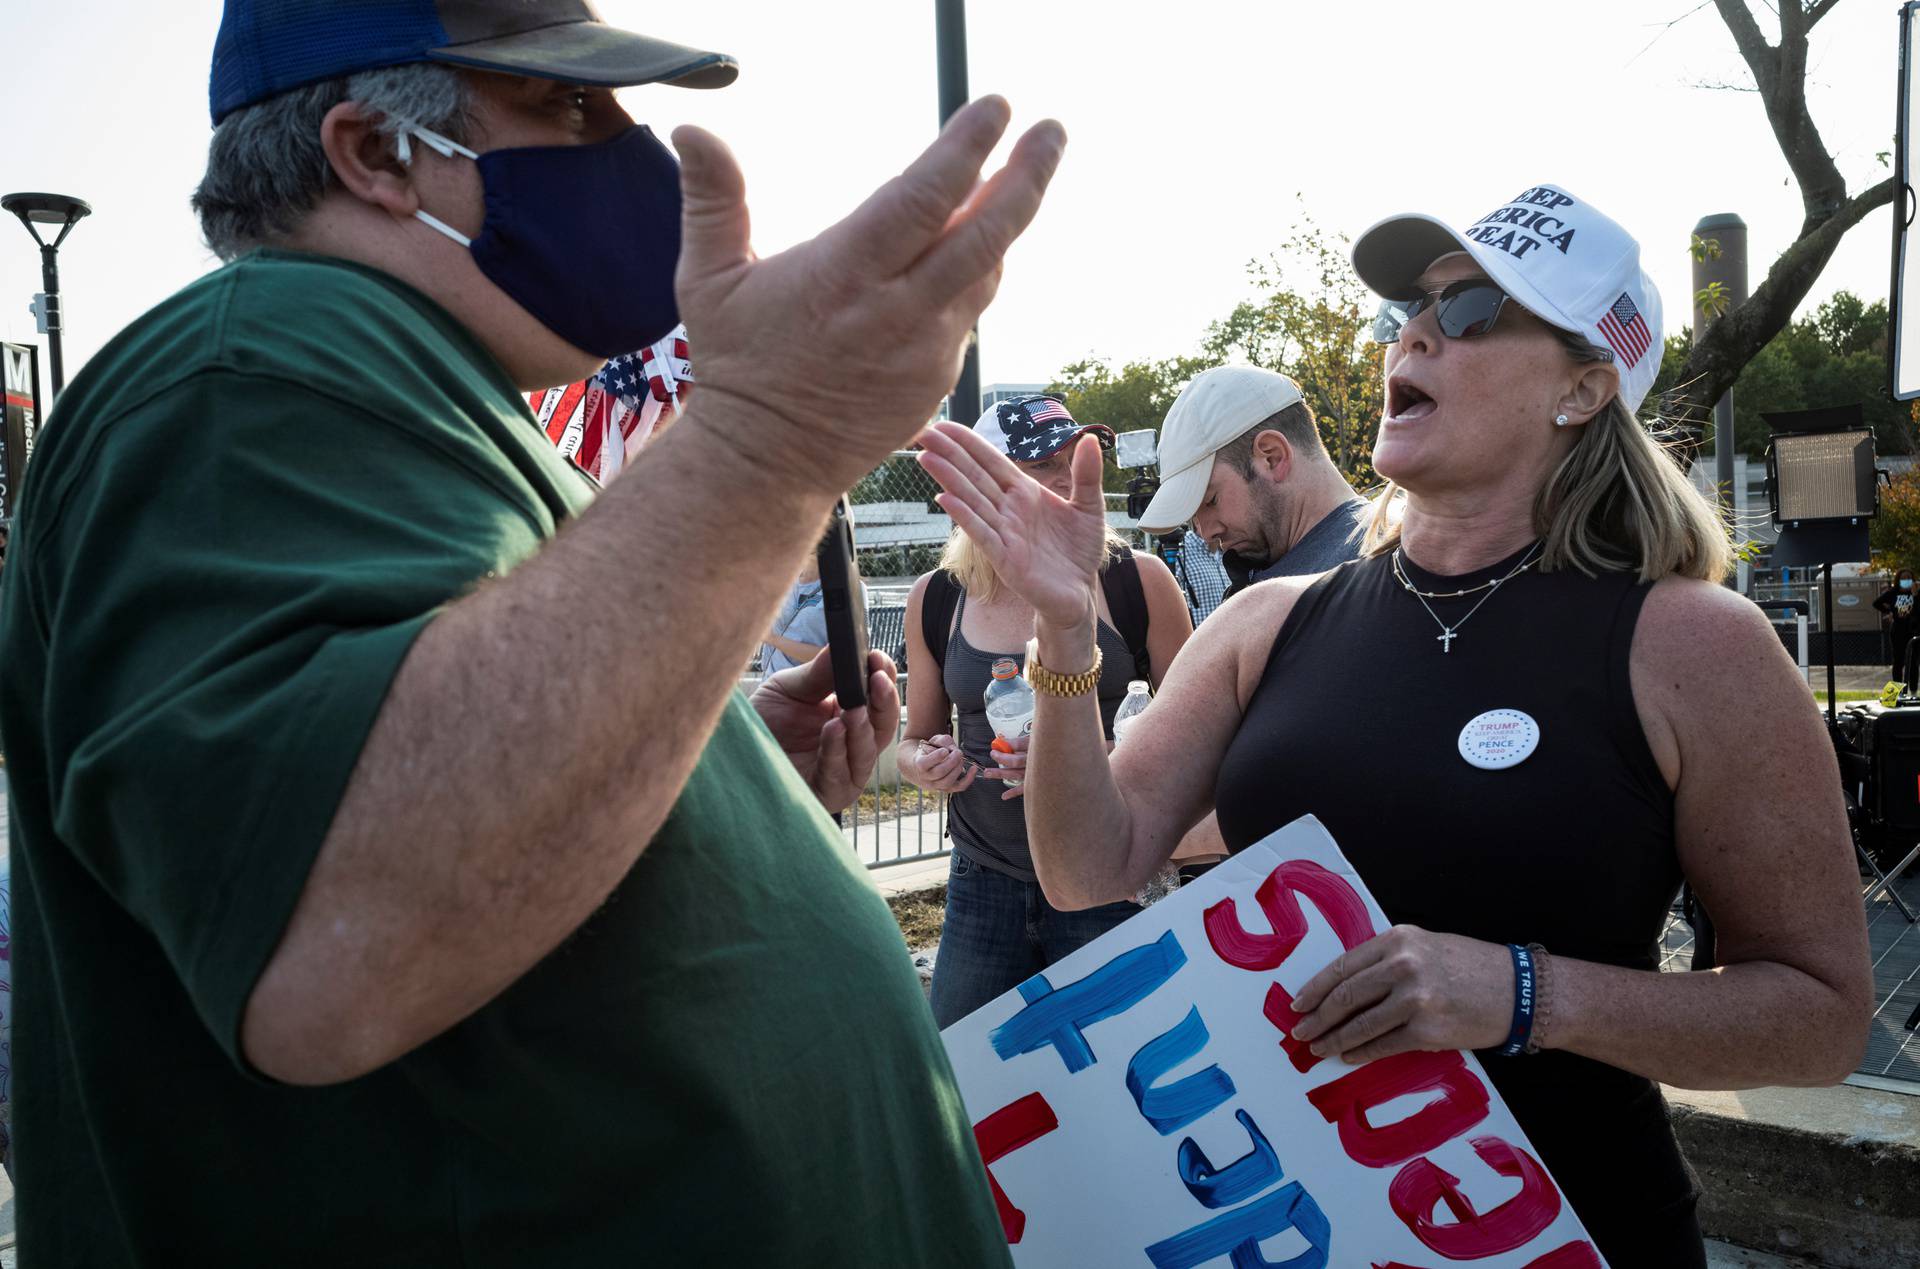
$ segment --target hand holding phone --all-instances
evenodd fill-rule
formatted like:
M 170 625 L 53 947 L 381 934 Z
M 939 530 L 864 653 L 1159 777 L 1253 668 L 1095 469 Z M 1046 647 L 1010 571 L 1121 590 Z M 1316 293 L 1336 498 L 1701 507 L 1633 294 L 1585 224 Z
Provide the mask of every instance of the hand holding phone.
M 864 603 L 854 558 L 852 528 L 847 502 L 844 496 L 834 507 L 833 514 L 817 552 L 821 591 L 837 700 L 843 711 L 867 705 L 868 645 Z

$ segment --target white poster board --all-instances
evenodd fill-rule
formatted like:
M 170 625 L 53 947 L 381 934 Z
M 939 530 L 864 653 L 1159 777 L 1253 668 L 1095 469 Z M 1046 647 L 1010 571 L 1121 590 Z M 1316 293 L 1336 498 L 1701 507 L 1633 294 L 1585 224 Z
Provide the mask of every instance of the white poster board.
M 1283 1035 L 1292 995 L 1341 951 L 1388 927 L 1385 917 L 1318 820 L 1305 816 L 942 1032 L 1020 1269 L 1251 1267 L 1415 1269 L 1466 1263 L 1491 1269 L 1597 1269 L 1605 1263 L 1471 1053 L 1409 1053 L 1357 1066 L 1318 1059 Z

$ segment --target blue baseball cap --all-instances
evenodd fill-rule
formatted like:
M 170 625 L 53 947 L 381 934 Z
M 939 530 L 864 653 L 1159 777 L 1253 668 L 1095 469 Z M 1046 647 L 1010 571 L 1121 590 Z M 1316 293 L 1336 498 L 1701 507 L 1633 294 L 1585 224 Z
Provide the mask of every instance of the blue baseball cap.
M 297 87 L 365 70 L 425 61 L 607 88 L 658 82 L 693 88 L 720 88 L 732 83 L 739 71 L 735 59 L 607 26 L 586 0 L 227 0 L 213 55 L 210 80 L 210 109 L 215 125 L 233 111 Z

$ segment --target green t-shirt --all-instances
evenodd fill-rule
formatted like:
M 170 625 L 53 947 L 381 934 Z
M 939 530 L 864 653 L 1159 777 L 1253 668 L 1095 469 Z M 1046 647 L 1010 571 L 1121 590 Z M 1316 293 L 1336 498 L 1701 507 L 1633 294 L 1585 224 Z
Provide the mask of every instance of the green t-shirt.
M 749 705 L 736 693 L 670 818 L 601 910 L 497 1000 L 396 1063 L 342 1086 L 302 1090 L 268 1081 L 245 1065 L 237 1041 L 244 1003 L 278 941 L 394 672 L 438 607 L 525 559 L 592 498 L 591 485 L 548 446 L 504 371 L 448 313 L 387 275 L 338 261 L 264 251 L 206 276 L 134 324 L 96 357 L 53 413 L 28 477 L 0 599 L 0 722 L 12 792 L 17 1177 L 21 1249 L 36 1265 L 364 1265 L 1003 1265 L 1009 1262 L 962 1104 L 890 915 Z M 540 752 L 525 753 L 525 780 L 548 779 Z

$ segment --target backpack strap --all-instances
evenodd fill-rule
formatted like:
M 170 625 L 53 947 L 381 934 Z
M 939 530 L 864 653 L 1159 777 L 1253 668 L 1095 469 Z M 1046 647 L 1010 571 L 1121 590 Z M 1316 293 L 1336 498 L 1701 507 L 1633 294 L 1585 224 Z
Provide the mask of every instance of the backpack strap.
M 1148 646 L 1148 611 L 1137 561 L 1129 548 L 1116 547 L 1111 555 L 1109 566 L 1101 572 L 1101 583 L 1116 630 L 1126 643 L 1134 658 L 1135 678 L 1151 682 L 1151 662 Z
M 937 665 L 943 666 L 954 617 L 961 593 L 960 587 L 950 573 L 943 568 L 937 568 L 928 575 L 928 583 L 922 597 L 922 628 L 923 638 Z

